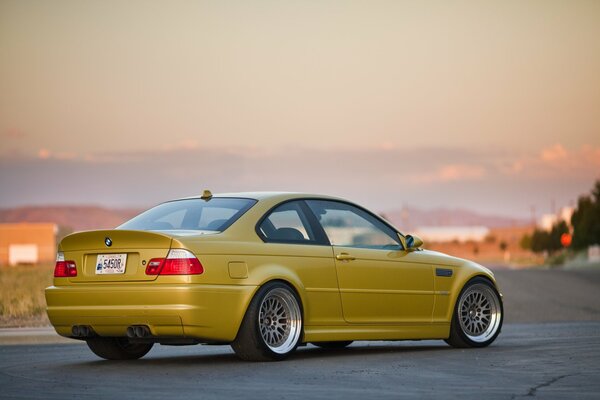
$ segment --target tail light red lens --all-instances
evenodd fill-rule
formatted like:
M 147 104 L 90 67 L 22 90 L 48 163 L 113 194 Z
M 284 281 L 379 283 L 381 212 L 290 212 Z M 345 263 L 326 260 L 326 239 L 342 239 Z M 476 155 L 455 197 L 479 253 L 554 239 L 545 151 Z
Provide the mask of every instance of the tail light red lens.
M 203 274 L 203 268 L 201 264 L 197 258 L 190 258 L 186 259 L 166 259 L 163 267 L 159 275 L 186 275 Z
M 165 260 L 164 258 L 156 258 L 150 260 L 146 268 L 146 275 L 158 275 L 162 267 Z
M 146 268 L 146 275 L 191 275 L 202 274 L 204 271 L 203 267 L 198 259 L 189 251 L 182 249 L 173 249 L 169 251 L 167 258 L 156 258 L 150 260 Z
M 66 262 L 64 259 L 64 254 L 60 252 L 57 255 L 54 273 L 54 277 L 76 277 L 77 273 L 76 262 L 68 260 Z

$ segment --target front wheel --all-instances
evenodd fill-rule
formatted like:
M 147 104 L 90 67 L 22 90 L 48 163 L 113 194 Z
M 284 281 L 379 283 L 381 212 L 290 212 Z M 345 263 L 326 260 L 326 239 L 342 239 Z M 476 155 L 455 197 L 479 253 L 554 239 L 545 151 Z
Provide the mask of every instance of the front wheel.
M 99 357 L 109 360 L 131 360 L 141 358 L 149 352 L 153 346 L 153 343 L 131 343 L 128 338 L 114 337 L 97 337 L 95 338 L 91 338 L 86 341 L 89 348 Z
M 477 277 L 469 281 L 462 290 L 456 303 L 451 323 L 450 336 L 446 341 L 449 344 L 454 347 L 464 348 L 469 347 L 485 347 L 492 343 L 496 338 L 500 332 L 503 320 L 503 305 L 499 295 L 496 289 L 492 283 L 486 279 Z
M 302 330 L 302 312 L 299 299 L 295 292 L 288 285 L 278 282 L 271 282 L 261 288 L 252 300 L 240 327 L 237 337 L 231 345 L 237 356 L 244 360 L 251 361 L 260 361 L 283 360 L 295 350 L 299 343 Z

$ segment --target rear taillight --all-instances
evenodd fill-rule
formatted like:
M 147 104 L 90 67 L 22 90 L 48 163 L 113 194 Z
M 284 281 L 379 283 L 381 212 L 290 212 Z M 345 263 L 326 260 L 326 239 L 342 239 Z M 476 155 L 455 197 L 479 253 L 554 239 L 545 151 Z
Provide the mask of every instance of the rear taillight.
M 150 260 L 146 268 L 146 275 L 158 275 L 162 267 L 165 260 L 164 258 L 156 258 Z
M 65 261 L 63 252 L 58 252 L 55 267 L 54 273 L 54 277 L 77 277 L 77 272 L 76 263 L 73 261 L 68 261 L 70 260 Z
M 171 249 L 166 258 L 159 258 L 151 259 L 148 263 L 146 270 L 146 275 L 189 275 L 202 274 L 204 271 L 203 267 L 198 259 L 189 251 L 182 249 Z

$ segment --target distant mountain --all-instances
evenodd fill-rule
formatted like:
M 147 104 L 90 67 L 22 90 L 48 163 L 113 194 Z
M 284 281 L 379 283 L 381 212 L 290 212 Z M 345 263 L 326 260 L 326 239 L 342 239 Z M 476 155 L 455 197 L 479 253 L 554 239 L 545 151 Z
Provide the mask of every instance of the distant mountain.
M 482 214 L 462 209 L 450 209 L 440 208 L 429 210 L 425 210 L 412 207 L 404 207 L 403 209 L 384 212 L 383 215 L 399 229 L 408 232 L 420 227 L 466 226 L 482 226 L 490 228 L 502 228 L 529 225 L 530 221 L 524 219 L 493 215 Z
M 73 231 L 114 228 L 137 214 L 142 210 L 136 209 L 112 209 L 95 206 L 81 206 L 30 206 L 6 209 L 0 209 L 0 222 L 8 223 L 21 222 L 51 222 L 66 230 Z
M 32 206 L 4 209 L 0 209 L 0 222 L 52 222 L 65 229 L 74 231 L 98 229 L 109 229 L 117 226 L 141 212 L 141 209 L 114 209 L 95 206 L 77 205 L 79 206 Z M 426 210 L 410 207 L 406 207 L 400 210 L 385 212 L 381 214 L 401 230 L 407 232 L 420 227 L 445 226 L 484 226 L 490 228 L 501 228 L 527 225 L 529 221 L 522 219 L 491 215 L 485 215 L 462 209 L 438 209 Z

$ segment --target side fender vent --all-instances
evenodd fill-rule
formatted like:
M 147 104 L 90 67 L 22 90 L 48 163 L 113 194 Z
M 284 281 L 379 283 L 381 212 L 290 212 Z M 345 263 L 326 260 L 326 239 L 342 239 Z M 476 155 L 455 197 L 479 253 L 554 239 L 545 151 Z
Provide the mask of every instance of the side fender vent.
M 453 275 L 453 271 L 451 269 L 437 268 L 436 269 L 436 276 L 443 277 L 450 277 Z

